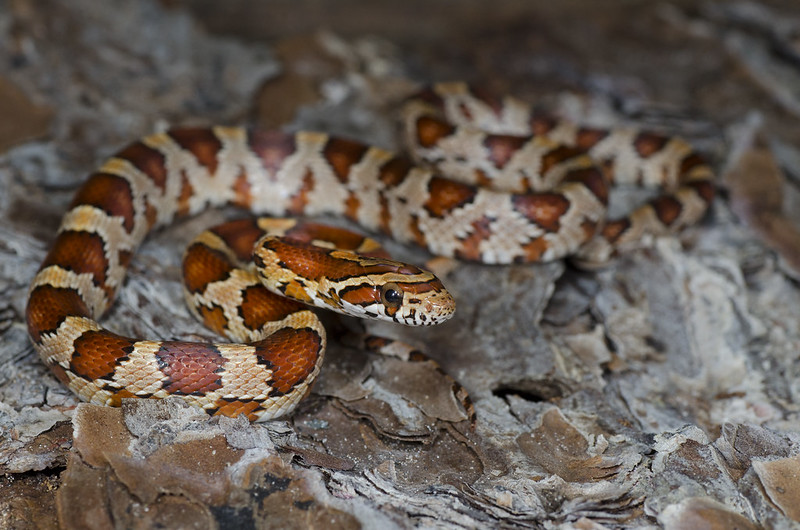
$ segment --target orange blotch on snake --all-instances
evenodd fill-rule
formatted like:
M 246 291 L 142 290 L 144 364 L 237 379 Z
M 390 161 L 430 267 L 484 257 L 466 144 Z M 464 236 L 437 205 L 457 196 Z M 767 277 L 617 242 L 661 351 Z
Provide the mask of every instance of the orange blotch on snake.
M 608 241 L 613 244 L 631 225 L 631 222 L 629 218 L 624 218 L 608 222 L 604 226 L 602 232 L 602 236 Z
M 373 335 L 368 335 L 370 336 L 365 337 L 364 345 L 368 351 L 376 352 L 380 352 L 382 348 L 386 347 L 394 342 L 393 340 L 385 337 Z
M 160 151 L 148 146 L 142 142 L 138 141 L 126 147 L 115 155 L 117 158 L 124 159 L 128 161 L 145 175 L 163 192 L 166 188 L 167 172 L 165 161 L 165 157 Z M 81 188 L 81 192 L 88 189 L 91 186 L 85 185 Z
M 523 261 L 528 262 L 532 262 L 539 261 L 544 253 L 549 247 L 545 238 L 539 237 L 523 245 L 523 254 L 524 256 Z
M 413 166 L 409 160 L 401 157 L 394 157 L 382 165 L 379 170 L 379 174 L 378 178 L 388 189 L 396 186 L 403 182 Z
M 592 238 L 597 232 L 598 227 L 598 223 L 589 219 L 584 219 L 580 226 L 583 233 L 583 237 L 580 241 L 585 242 Z
M 225 254 L 200 243 L 195 243 L 188 248 L 185 254 L 182 267 L 185 287 L 189 292 L 194 293 L 202 292 L 209 283 L 226 279 L 234 268 Z
M 558 126 L 558 120 L 550 115 L 543 115 L 535 114 L 531 116 L 529 123 L 530 129 L 533 135 L 545 135 Z
M 49 285 L 39 285 L 31 291 L 26 312 L 26 317 L 29 333 L 35 342 L 40 342 L 43 333 L 56 331 L 67 316 L 90 317 L 90 312 L 86 304 L 79 294 L 77 290 L 68 288 L 60 288 Z
M 57 363 L 49 363 L 48 365 L 54 376 L 63 384 L 68 387 L 70 382 L 70 380 L 65 369 L 61 365 Z
M 418 141 L 422 146 L 427 148 L 432 147 L 438 143 L 442 138 L 450 135 L 455 131 L 455 127 L 451 124 L 443 120 L 434 118 L 429 116 L 423 116 L 418 119 L 416 124 Z
M 492 134 L 487 136 L 483 143 L 487 147 L 489 159 L 496 168 L 500 169 L 504 168 L 518 150 L 529 142 L 528 137 L 507 135 Z
M 225 335 L 225 332 L 228 322 L 222 307 L 215 305 L 211 307 L 200 305 L 197 309 L 205 326 L 210 329 L 221 335 Z
M 242 303 L 239 312 L 246 327 L 252 330 L 260 329 L 265 323 L 281 320 L 290 314 L 302 309 L 303 305 L 271 292 L 261 285 L 254 285 L 245 289 L 242 293 Z
M 429 197 L 424 204 L 425 209 L 432 215 L 440 218 L 457 208 L 471 202 L 474 198 L 477 192 L 475 188 L 464 184 L 438 177 L 435 177 L 430 180 L 428 187 L 429 191 Z
M 263 131 L 256 130 L 248 133 L 248 144 L 250 148 L 257 156 L 260 160 L 263 167 L 271 173 L 278 171 L 282 166 L 285 159 L 290 155 L 296 151 L 295 135 L 273 130 Z
M 681 202 L 671 196 L 660 196 L 650 202 L 650 203 L 659 219 L 663 223 L 668 226 L 672 225 L 677 219 L 682 211 L 682 206 Z
M 193 154 L 199 163 L 207 169 L 211 175 L 214 175 L 217 169 L 219 159 L 218 154 L 222 147 L 221 142 L 212 129 L 206 128 L 179 128 L 168 131 L 169 136 L 179 145 L 189 152 Z
M 263 234 L 263 230 L 259 227 L 255 218 L 245 218 L 224 223 L 214 227 L 210 231 L 220 237 L 233 252 L 239 260 L 244 261 L 249 260 L 256 242 Z
M 194 187 L 185 173 L 181 173 L 181 186 L 180 193 L 177 199 L 177 210 L 179 215 L 185 215 L 189 213 L 190 209 L 190 200 L 195 193 Z
M 409 221 L 409 228 L 413 236 L 415 242 L 421 246 L 425 246 L 427 242 L 425 234 L 420 227 L 419 222 L 419 216 L 411 214 Z
M 138 397 L 131 392 L 125 389 L 122 389 L 117 391 L 111 395 L 108 404 L 110 406 L 117 407 L 121 406 L 122 399 L 135 398 Z
M 234 200 L 232 202 L 238 206 L 249 207 L 253 199 L 252 190 L 252 186 L 245 171 L 240 171 L 239 175 L 236 178 L 232 186 L 235 196 Z
M 306 291 L 302 283 L 294 281 L 290 281 L 284 287 L 283 291 L 286 295 L 294 300 L 301 301 L 305 303 L 311 304 L 313 301 Z
M 299 188 L 295 194 L 290 198 L 287 210 L 293 214 L 301 214 L 308 203 L 308 194 L 315 188 L 315 182 L 313 173 L 309 170 L 307 170 L 303 177 Z
M 253 343 L 259 362 L 266 364 L 273 372 L 271 385 L 276 394 L 287 394 L 298 384 L 306 380 L 315 369 L 318 362 L 322 346 L 322 338 L 315 330 L 308 328 L 297 329 L 291 328 L 285 328 L 280 330 L 261 341 Z
M 334 138 L 330 138 L 323 149 L 322 153 L 333 169 L 335 174 L 340 182 L 344 183 L 348 181 L 351 166 L 359 162 L 368 148 L 363 144 L 348 140 Z
M 516 210 L 528 219 L 534 222 L 547 231 L 554 232 L 560 228 L 560 220 L 562 215 L 568 210 L 570 203 L 563 195 L 556 193 L 537 193 L 539 194 L 516 195 L 512 198 L 513 203 Z
M 72 201 L 71 208 L 81 205 L 90 205 L 102 210 L 111 216 L 122 218 L 124 229 L 129 233 L 134 229 L 134 210 L 132 190 L 130 184 L 126 178 L 116 175 L 105 173 L 94 173 L 78 191 Z
M 158 219 L 158 211 L 156 207 L 152 204 L 145 197 L 145 211 L 144 213 L 148 228 L 152 228 L 156 223 Z
M 486 87 L 478 86 L 470 86 L 469 90 L 472 96 L 480 100 L 485 105 L 489 107 L 495 115 L 499 117 L 502 115 L 505 106 L 503 99 L 497 93 L 487 89 Z
M 118 262 L 120 266 L 127 269 L 128 266 L 133 256 L 132 252 L 128 250 L 119 250 L 118 255 Z
M 609 189 L 608 184 L 601 170 L 597 167 L 588 167 L 570 170 L 564 177 L 564 182 L 575 182 L 583 185 L 604 205 L 608 203 Z
M 223 371 L 227 359 L 221 355 L 213 345 L 209 344 L 171 341 L 162 343 L 160 350 L 155 355 L 159 368 L 166 379 L 161 385 L 167 393 L 178 394 L 206 393 L 223 387 L 219 373 Z
M 648 158 L 662 149 L 670 139 L 668 137 L 648 132 L 640 132 L 634 140 L 633 145 L 638 154 L 643 158 Z
M 473 171 L 474 179 L 475 184 L 480 187 L 491 188 L 493 184 L 493 180 L 487 175 L 485 171 L 479 168 L 475 168 Z M 520 181 L 523 181 L 523 185 L 519 189 L 527 189 L 527 180 L 521 177 Z
M 108 262 L 106 258 L 103 238 L 96 233 L 79 231 L 64 231 L 58 235 L 50 251 L 43 262 L 42 269 L 55 264 L 79 274 L 88 273 L 93 276 L 95 285 L 105 287 Z
M 706 165 L 705 160 L 699 155 L 695 153 L 692 153 L 687 156 L 683 158 L 681 162 L 679 172 L 681 176 L 689 172 L 693 169 L 698 166 Z M 705 180 L 701 182 L 709 182 Z
M 470 261 L 480 261 L 482 256 L 481 243 L 487 240 L 491 234 L 491 219 L 485 216 L 471 223 L 471 230 L 468 236 L 461 240 L 461 244 L 457 251 L 457 258 Z
M 231 401 L 220 399 L 215 402 L 216 410 L 213 415 L 220 415 L 230 417 L 236 417 L 240 415 L 244 415 L 251 421 L 255 421 L 258 419 L 258 415 L 253 413 L 261 406 L 261 403 L 257 401 L 247 400 L 235 400 Z
M 541 157 L 539 172 L 543 175 L 555 166 L 569 159 L 573 158 L 582 154 L 582 152 L 576 148 L 564 145 L 560 145 L 550 150 Z
M 380 230 L 391 235 L 392 231 L 392 222 L 393 222 L 388 200 L 384 195 L 380 195 L 379 198 L 380 211 L 379 216 L 379 222 Z
M 693 188 L 696 192 L 705 202 L 709 203 L 714 199 L 715 191 L 713 183 L 707 180 L 703 180 L 701 181 L 695 181 L 686 183 L 685 186 Z
M 576 132 L 576 142 L 575 140 L 576 147 L 582 151 L 587 151 L 609 135 L 609 131 L 607 130 L 593 128 L 583 127 Z
M 91 380 L 95 379 L 112 377 L 119 362 L 126 359 L 133 350 L 134 340 L 123 337 L 105 330 L 91 330 L 85 332 L 75 340 L 73 344 L 74 352 L 70 364 L 71 370 L 77 375 Z
M 345 206 L 344 215 L 348 218 L 354 220 L 358 220 L 358 214 L 361 202 L 356 192 L 350 191 L 346 200 L 345 201 Z

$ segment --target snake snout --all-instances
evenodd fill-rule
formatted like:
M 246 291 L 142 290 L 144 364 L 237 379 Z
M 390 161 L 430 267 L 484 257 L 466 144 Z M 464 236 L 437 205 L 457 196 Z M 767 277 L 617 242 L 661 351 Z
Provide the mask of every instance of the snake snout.
M 430 324 L 437 324 L 442 323 L 450 319 L 455 312 L 456 307 L 455 300 L 449 292 L 444 292 L 433 298 L 425 301 L 423 305 L 426 313 L 430 318 Z

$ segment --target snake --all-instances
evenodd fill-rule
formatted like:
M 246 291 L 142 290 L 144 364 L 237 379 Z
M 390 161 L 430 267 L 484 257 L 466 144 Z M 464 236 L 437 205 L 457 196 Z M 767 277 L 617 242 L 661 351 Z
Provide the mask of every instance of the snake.
M 604 263 L 648 237 L 674 233 L 701 220 L 714 196 L 713 174 L 709 166 L 684 139 L 628 128 L 593 128 L 534 113 L 530 105 L 510 97 L 495 98 L 458 82 L 433 85 L 405 100 L 401 127 L 411 156 L 316 131 L 283 132 L 234 127 L 174 128 L 140 138 L 109 158 L 78 188 L 29 290 L 26 317 L 29 336 L 45 366 L 83 401 L 117 407 L 124 399 L 177 397 L 209 414 L 263 421 L 289 415 L 308 393 L 320 370 L 326 345 L 325 331 L 310 306 L 411 325 L 439 324 L 452 316 L 456 303 L 439 278 L 421 268 L 392 260 L 374 240 L 346 230 L 296 219 L 328 215 L 346 218 L 368 231 L 382 233 L 399 242 L 419 245 L 436 255 L 489 264 L 543 262 L 569 257 L 587 263 Z M 184 288 L 189 309 L 208 327 L 234 341 L 215 343 L 139 339 L 118 335 L 97 322 L 110 307 L 136 251 L 150 232 L 205 210 L 226 205 L 238 206 L 257 216 L 231 221 L 205 231 L 190 243 L 183 260 Z M 658 188 L 659 195 L 618 220 L 606 218 L 610 187 L 625 184 Z

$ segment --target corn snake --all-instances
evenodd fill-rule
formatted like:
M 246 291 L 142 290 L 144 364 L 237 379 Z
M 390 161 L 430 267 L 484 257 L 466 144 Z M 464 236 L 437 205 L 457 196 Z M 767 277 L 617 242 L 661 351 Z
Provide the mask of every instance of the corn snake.
M 444 84 L 422 92 L 406 104 L 405 134 L 419 165 L 384 150 L 314 132 L 290 134 L 223 127 L 172 130 L 142 138 L 107 160 L 76 193 L 52 246 L 31 286 L 27 312 L 28 332 L 41 357 L 59 379 L 85 401 L 118 406 L 122 398 L 179 396 L 211 414 L 240 415 L 258 422 L 288 414 L 308 392 L 320 369 L 326 335 L 313 313 L 298 304 L 276 300 L 255 277 L 283 278 L 271 290 L 319 305 L 345 302 L 365 315 L 428 325 L 448 318 L 455 306 L 437 278 L 415 267 L 368 256 L 357 257 L 346 249 L 380 252 L 356 236 L 337 235 L 346 250 L 306 248 L 322 228 L 285 221 L 239 221 L 210 230 L 189 246 L 184 264 L 187 298 L 194 313 L 213 329 L 245 344 L 216 344 L 132 339 L 105 330 L 96 321 L 109 307 L 136 249 L 150 231 L 211 207 L 234 203 L 256 214 L 306 216 L 333 214 L 348 218 L 369 230 L 384 232 L 398 241 L 416 243 L 439 255 L 494 264 L 545 261 L 573 255 L 586 262 L 604 262 L 645 235 L 674 232 L 700 220 L 713 197 L 712 172 L 683 140 L 635 131 L 591 129 L 537 117 L 515 100 L 498 101 L 478 96 L 460 84 Z M 666 192 L 618 221 L 605 220 L 609 184 L 632 183 L 663 187 Z M 254 245 L 256 263 L 269 274 L 239 268 Z M 271 230 L 305 240 L 285 248 L 286 240 L 265 234 Z M 317 253 L 325 266 L 305 260 L 305 252 Z M 412 310 L 396 304 L 413 301 Z M 368 289 L 359 278 L 371 277 Z

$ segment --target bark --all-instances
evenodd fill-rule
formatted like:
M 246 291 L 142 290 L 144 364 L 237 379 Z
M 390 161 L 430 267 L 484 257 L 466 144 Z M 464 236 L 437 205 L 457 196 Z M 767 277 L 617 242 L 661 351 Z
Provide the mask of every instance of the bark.
M 0 0 L 0 444 L 0 526 L 17 528 L 276 527 L 390 528 L 429 527 L 553 528 L 686 527 L 792 528 L 800 519 L 799 325 L 797 168 L 800 157 L 800 11 L 794 2 L 541 2 L 359 2 L 344 0 L 332 11 L 317 2 Z M 502 268 L 435 262 L 460 305 L 455 319 L 444 326 L 417 330 L 370 324 L 368 331 L 410 342 L 438 362 L 401 362 L 335 343 L 313 393 L 292 417 L 264 425 L 203 416 L 177 402 L 128 402 L 119 410 L 79 404 L 41 364 L 28 340 L 23 319 L 27 289 L 75 189 L 99 162 L 127 142 L 168 125 L 225 123 L 324 130 L 397 149 L 392 107 L 420 81 L 463 79 L 529 99 L 558 114 L 598 125 L 633 123 L 689 139 L 718 168 L 721 193 L 704 222 L 675 237 L 660 238 L 597 271 L 583 271 L 566 262 Z M 179 278 L 181 246 L 202 229 L 237 212 L 226 210 L 205 213 L 155 234 L 134 258 L 128 278 L 104 324 L 127 336 L 213 338 L 184 308 Z M 454 393 L 454 379 L 470 394 L 478 417 L 472 426 Z M 432 259 L 422 251 L 386 242 L 397 257 L 421 263 Z M 621 193 L 613 207 L 622 208 L 638 194 Z M 362 326 L 330 317 L 332 329 Z

